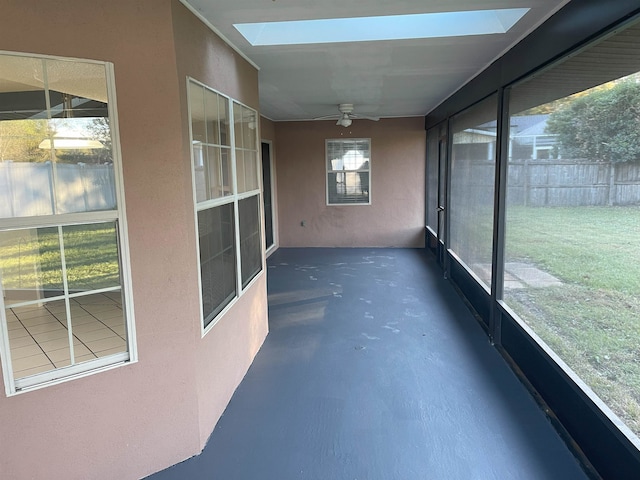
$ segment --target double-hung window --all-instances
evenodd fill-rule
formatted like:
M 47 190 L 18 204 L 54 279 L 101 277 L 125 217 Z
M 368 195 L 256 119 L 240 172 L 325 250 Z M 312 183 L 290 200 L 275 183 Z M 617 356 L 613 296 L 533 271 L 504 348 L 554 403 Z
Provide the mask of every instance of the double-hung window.
M 370 147 L 370 139 L 327 139 L 326 145 L 327 205 L 359 204 L 370 205 L 370 176 L 371 170 Z
M 120 170 L 113 112 L 113 65 L 100 62 L 69 60 L 0 53 L 0 83 L 4 85 L 0 97 L 0 280 L 2 292 L 0 299 L 0 350 L 7 394 L 74 376 L 132 359 L 134 353 L 133 331 L 127 291 L 129 277 L 120 180 Z
M 213 325 L 222 312 L 243 292 L 262 269 L 262 247 L 260 223 L 260 194 L 257 131 L 257 112 L 193 80 L 188 80 L 191 127 L 192 162 L 198 235 L 203 328 Z

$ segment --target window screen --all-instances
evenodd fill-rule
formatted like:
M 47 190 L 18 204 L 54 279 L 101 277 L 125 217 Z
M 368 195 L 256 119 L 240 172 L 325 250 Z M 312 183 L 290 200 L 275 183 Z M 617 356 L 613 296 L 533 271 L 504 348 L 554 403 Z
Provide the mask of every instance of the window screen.
M 236 295 L 236 261 L 234 235 L 234 219 L 233 202 L 198 212 L 198 222 L 200 253 L 200 264 L 202 288 L 202 302 L 204 325 L 208 325 L 212 320 Z
M 492 247 L 495 172 L 497 109 L 497 96 L 494 95 L 454 117 L 452 124 L 453 142 L 451 156 L 449 247 L 476 275 L 489 290 L 491 283 Z
M 241 276 L 243 289 L 247 285 L 254 276 L 260 271 L 262 266 L 260 225 L 259 196 L 255 195 L 238 201 L 238 206 L 239 210 L 240 252 L 242 261 L 241 268 Z

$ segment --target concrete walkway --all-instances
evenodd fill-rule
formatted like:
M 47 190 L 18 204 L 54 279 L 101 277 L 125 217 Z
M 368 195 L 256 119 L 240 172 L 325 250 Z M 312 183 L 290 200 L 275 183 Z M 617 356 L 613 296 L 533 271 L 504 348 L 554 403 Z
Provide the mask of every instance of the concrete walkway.
M 563 285 L 562 281 L 556 277 L 540 269 L 534 265 L 520 262 L 508 262 L 505 264 L 504 281 L 504 286 L 505 290 L 515 289 L 536 288 L 542 288 Z M 491 285 L 491 264 L 473 264 L 473 270 L 487 286 Z

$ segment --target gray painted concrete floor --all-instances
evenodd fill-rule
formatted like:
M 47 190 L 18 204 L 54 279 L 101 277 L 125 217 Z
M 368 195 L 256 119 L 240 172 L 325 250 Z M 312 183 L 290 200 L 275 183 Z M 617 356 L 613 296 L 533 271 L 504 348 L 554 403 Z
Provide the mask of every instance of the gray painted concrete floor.
M 430 254 L 416 249 L 280 249 L 268 261 L 270 334 L 210 438 L 203 454 L 149 477 L 155 480 L 177 479 L 374 480 L 450 479 L 454 480 L 585 479 L 586 475 L 527 391 L 492 346 L 474 318 L 441 275 Z

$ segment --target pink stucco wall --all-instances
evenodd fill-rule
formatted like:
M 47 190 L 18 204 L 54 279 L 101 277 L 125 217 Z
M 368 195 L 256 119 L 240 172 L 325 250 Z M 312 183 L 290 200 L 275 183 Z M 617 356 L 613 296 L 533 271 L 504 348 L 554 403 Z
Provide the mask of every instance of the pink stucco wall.
M 3 50 L 114 62 L 128 228 L 139 362 L 8 398 L 0 392 L 0 478 L 61 479 L 137 479 L 199 452 L 266 335 L 266 282 L 263 274 L 205 337 L 201 338 L 195 225 L 187 121 L 185 78 L 188 74 L 257 109 L 257 72 L 204 27 L 176 0 L 61 0 L 46 2 L 39 0 L 3 0 L 0 21 L 0 44 Z
M 266 277 L 263 273 L 243 295 L 230 313 L 224 316 L 198 344 L 196 352 L 196 373 L 197 395 L 199 407 L 200 447 L 204 447 L 209 436 L 237 386 L 245 374 L 267 333 Z M 173 2 L 173 22 L 178 73 L 178 79 L 193 78 L 255 109 L 259 109 L 257 71 L 233 50 L 216 36 L 181 4 Z M 182 107 L 183 148 L 188 156 L 190 145 L 188 129 L 189 124 L 187 106 L 183 102 Z M 181 98 L 186 98 L 186 81 L 179 84 Z
M 368 246 L 391 247 L 424 247 L 425 137 L 423 118 L 397 118 L 378 121 L 355 120 L 350 128 L 336 126 L 334 121 L 298 122 L 276 122 L 278 204 L 280 247 L 361 247 Z M 371 205 L 326 206 L 325 140 L 335 138 L 371 138 Z
M 276 134 L 275 127 L 276 123 L 264 117 L 261 117 L 260 122 L 261 133 L 261 137 L 263 140 L 274 141 Z

